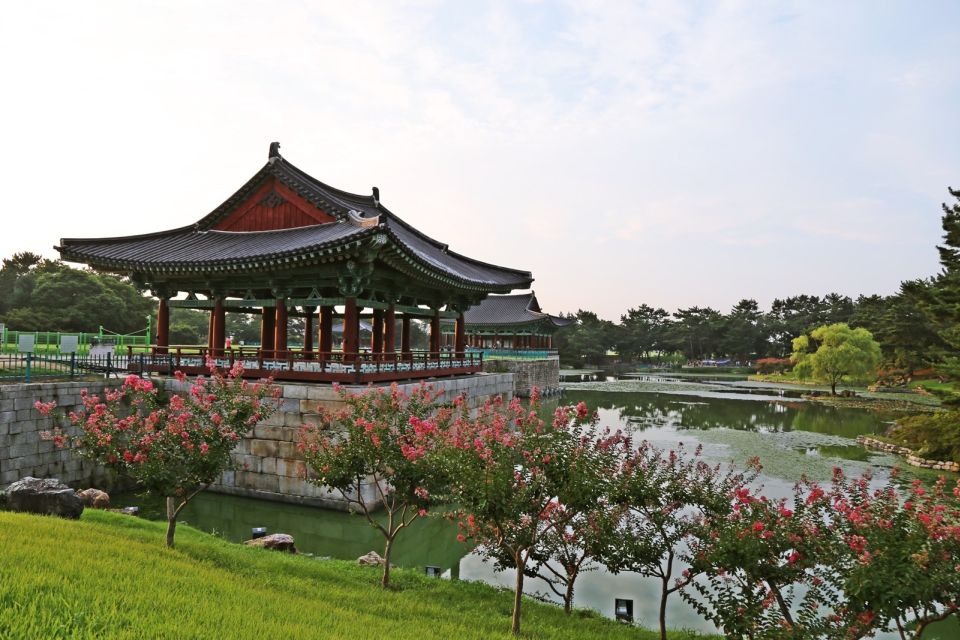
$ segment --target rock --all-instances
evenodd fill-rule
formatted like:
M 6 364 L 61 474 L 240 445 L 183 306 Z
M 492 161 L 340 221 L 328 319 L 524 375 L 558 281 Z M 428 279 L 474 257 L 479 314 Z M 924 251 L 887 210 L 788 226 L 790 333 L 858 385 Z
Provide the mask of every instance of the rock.
M 259 538 L 248 540 L 243 543 L 248 546 L 257 547 L 273 550 L 292 553 L 297 553 L 294 539 L 290 534 L 277 533 Z
M 106 492 L 93 488 L 89 488 L 77 493 L 85 507 L 89 507 L 97 509 L 108 509 L 110 505 L 110 497 Z
M 380 556 L 377 552 L 372 551 L 367 554 L 358 558 L 356 563 L 361 566 L 382 566 L 385 562 L 384 558 Z
M 44 479 L 33 478 L 28 476 L 10 485 L 6 490 L 8 506 L 13 511 L 52 515 L 74 519 L 79 518 L 83 511 L 84 505 L 74 490 L 54 478 Z

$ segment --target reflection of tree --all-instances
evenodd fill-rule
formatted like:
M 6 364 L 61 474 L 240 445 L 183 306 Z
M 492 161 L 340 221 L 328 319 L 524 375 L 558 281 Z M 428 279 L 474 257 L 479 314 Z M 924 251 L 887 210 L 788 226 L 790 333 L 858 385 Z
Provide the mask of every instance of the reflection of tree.
M 885 426 L 882 420 L 868 411 L 838 408 L 815 403 L 801 402 L 774 402 L 654 393 L 637 393 L 586 391 L 574 391 L 567 394 L 563 401 L 567 403 L 583 401 L 593 410 L 616 413 L 622 426 L 629 424 L 636 432 L 655 427 L 671 427 L 683 429 L 705 429 L 724 428 L 742 431 L 767 432 L 784 432 L 799 430 L 854 438 L 858 435 L 882 432 Z

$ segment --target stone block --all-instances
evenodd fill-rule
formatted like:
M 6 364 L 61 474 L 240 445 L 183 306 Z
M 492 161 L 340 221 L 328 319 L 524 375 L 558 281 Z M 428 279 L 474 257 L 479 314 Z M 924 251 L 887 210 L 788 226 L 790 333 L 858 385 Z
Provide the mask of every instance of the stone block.
M 312 400 L 333 401 L 340 402 L 340 395 L 334 390 L 332 385 L 311 385 L 307 387 L 307 399 Z
M 5 412 L 14 411 L 15 402 L 13 398 L 2 397 L 0 400 L 0 413 Z
M 297 399 L 306 399 L 308 396 L 308 389 L 306 385 L 283 384 L 282 386 L 284 398 Z
M 10 447 L 9 452 L 9 456 L 12 458 L 21 458 L 27 456 L 32 456 L 37 454 L 39 449 L 39 443 L 37 439 L 23 440 L 22 439 Z
M 284 427 L 291 427 L 300 428 L 304 424 L 305 420 L 304 416 L 298 412 L 293 413 L 293 412 L 284 414 Z
M 262 474 L 248 474 L 245 486 L 256 491 L 279 492 L 279 486 L 280 480 L 277 476 Z
M 241 464 L 245 471 L 256 473 L 261 473 L 261 457 L 253 455 L 244 455 Z
M 299 457 L 299 452 L 295 443 L 289 442 L 281 442 L 283 441 L 277 443 L 277 453 L 275 457 L 290 459 Z
M 253 455 L 263 457 L 278 457 L 278 453 L 279 449 L 277 441 L 255 439 L 250 441 L 250 453 Z
M 254 428 L 254 437 L 260 439 L 266 439 L 275 440 L 281 438 L 283 431 L 283 426 L 266 425 L 261 423 Z
M 295 412 L 299 412 L 300 408 L 299 399 L 287 398 L 278 399 L 278 407 L 277 411 L 282 413 Z
M 306 466 L 304 460 L 288 459 L 278 459 L 276 462 L 276 475 L 285 477 L 300 478 L 304 478 L 306 474 Z
M 277 485 L 278 486 L 277 491 L 283 494 L 305 496 L 308 490 L 306 482 L 302 479 L 291 477 L 279 477 Z
M 27 397 L 19 397 L 15 399 L 14 404 L 14 409 L 18 411 L 26 409 L 34 410 L 34 402 L 37 400 L 33 397 L 29 396 Z
M 0 411 L 0 424 L 7 424 L 16 421 L 16 412 L 12 410 L 6 411 Z
M 276 412 L 272 414 L 272 415 L 258 423 L 258 425 L 271 426 L 284 426 L 284 414 L 280 412 Z
M 260 469 L 261 473 L 270 475 L 277 473 L 277 467 L 278 459 L 273 457 L 265 457 L 261 458 L 261 462 Z

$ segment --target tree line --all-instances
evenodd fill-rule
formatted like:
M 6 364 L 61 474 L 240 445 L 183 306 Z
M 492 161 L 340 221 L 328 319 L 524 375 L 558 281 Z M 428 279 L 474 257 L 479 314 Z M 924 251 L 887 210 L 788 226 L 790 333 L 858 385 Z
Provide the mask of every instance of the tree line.
M 840 294 L 798 295 L 775 299 L 768 310 L 762 310 L 755 299 L 742 299 L 726 313 L 710 307 L 694 306 L 672 312 L 643 303 L 626 311 L 617 322 L 608 321 L 585 309 L 565 315 L 576 322 L 557 334 L 555 342 L 563 359 L 570 363 L 599 365 L 608 361 L 611 351 L 622 362 L 668 363 L 728 359 L 734 363 L 766 358 L 789 358 L 795 337 L 808 336 L 818 327 L 840 323 L 868 330 L 880 345 L 884 366 L 909 372 L 931 366 L 952 367 L 960 373 L 960 266 L 960 191 L 948 189 L 955 203 L 943 205 L 943 244 L 937 247 L 943 269 L 939 274 L 927 278 L 902 282 L 898 291 L 891 295 L 861 295 L 856 298 Z

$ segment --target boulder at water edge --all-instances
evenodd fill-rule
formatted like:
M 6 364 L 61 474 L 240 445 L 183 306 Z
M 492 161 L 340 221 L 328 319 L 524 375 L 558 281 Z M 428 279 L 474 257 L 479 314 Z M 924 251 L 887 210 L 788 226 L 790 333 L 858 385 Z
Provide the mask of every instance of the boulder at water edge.
M 357 561 L 358 565 L 363 566 L 382 566 L 385 562 L 384 558 L 380 556 L 377 552 L 372 551 L 367 554 L 358 558 Z
M 267 549 L 292 553 L 297 553 L 295 545 L 294 538 L 288 534 L 278 533 L 262 537 L 245 541 L 245 545 Z
M 6 490 L 8 508 L 14 511 L 58 516 L 68 518 L 79 518 L 84 508 L 83 503 L 74 490 L 54 478 L 40 479 L 28 476 L 10 485 Z
M 77 492 L 78 497 L 80 498 L 84 506 L 99 509 L 108 509 L 110 506 L 110 497 L 106 492 L 93 488 L 89 488 L 82 491 Z

